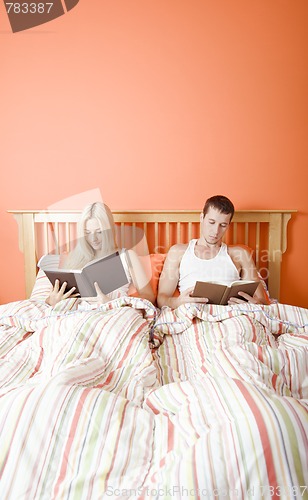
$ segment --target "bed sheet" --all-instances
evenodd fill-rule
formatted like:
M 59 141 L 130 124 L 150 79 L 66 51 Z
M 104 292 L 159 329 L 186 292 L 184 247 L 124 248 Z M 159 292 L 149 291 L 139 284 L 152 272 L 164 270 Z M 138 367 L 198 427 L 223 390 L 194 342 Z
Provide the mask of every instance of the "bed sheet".
M 135 499 L 228 498 L 232 499 L 281 498 L 307 498 L 308 444 L 308 382 L 307 378 L 308 310 L 280 304 L 266 306 L 240 305 L 232 307 L 186 304 L 173 311 L 165 307 L 161 312 L 146 301 L 131 297 L 122 297 L 94 310 L 83 308 L 77 299 L 64 300 L 52 309 L 37 299 L 0 306 L 0 491 L 5 499 L 75 499 L 128 498 Z
M 307 366 L 308 310 L 276 303 L 266 307 L 249 304 L 226 307 L 191 304 L 185 304 L 174 310 L 165 307 L 155 324 L 156 338 L 160 338 L 161 344 L 156 352 L 157 371 L 161 387 L 152 391 L 148 396 L 144 405 L 157 415 L 164 415 L 169 422 L 165 427 L 165 437 L 154 441 L 161 444 L 154 451 L 155 472 L 147 477 L 148 485 L 160 484 L 161 491 L 168 492 L 170 498 L 180 498 L 190 493 L 192 497 L 205 498 L 255 499 L 264 498 L 308 498 L 308 371 Z
M 68 299 L 52 309 L 40 301 L 30 300 L 0 306 L 0 409 L 1 475 L 0 485 L 1 497 L 6 499 L 101 498 L 107 488 L 128 488 L 141 486 L 150 466 L 152 455 L 154 416 L 142 407 L 145 393 L 157 386 L 157 378 L 149 341 L 149 332 L 157 311 L 149 302 L 123 296 L 95 310 L 83 310 L 76 299 Z

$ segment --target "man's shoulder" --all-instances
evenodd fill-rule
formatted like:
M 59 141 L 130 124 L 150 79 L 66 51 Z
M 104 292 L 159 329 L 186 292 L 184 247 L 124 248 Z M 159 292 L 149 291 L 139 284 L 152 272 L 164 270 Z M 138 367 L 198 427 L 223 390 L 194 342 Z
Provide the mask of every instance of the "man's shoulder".
M 187 249 L 188 248 L 188 244 L 179 243 L 170 247 L 168 254 L 169 257 L 177 257 L 181 258 Z
M 182 243 L 178 243 L 171 246 L 169 251 L 176 252 L 185 252 L 188 247 L 189 244 L 187 242 L 186 244 Z
M 252 254 L 253 250 L 249 247 L 245 245 L 228 245 L 227 247 L 229 255 L 233 258 L 235 258 L 238 260 L 242 258 L 249 258 Z

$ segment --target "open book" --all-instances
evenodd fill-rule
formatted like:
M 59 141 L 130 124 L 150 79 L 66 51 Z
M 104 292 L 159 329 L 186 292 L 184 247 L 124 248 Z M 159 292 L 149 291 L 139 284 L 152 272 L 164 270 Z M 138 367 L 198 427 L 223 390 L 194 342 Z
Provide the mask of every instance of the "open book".
M 107 294 L 129 283 L 119 252 L 116 252 L 108 256 L 94 260 L 87 264 L 80 270 L 71 270 L 59 268 L 60 256 L 51 254 L 46 255 L 41 258 L 38 263 L 38 267 L 41 268 L 54 286 L 56 278 L 59 280 L 61 286 L 63 282 L 67 282 L 66 291 L 73 287 L 77 287 L 75 293 L 79 293 L 81 297 L 89 297 L 96 296 L 96 291 L 93 282 L 97 282 L 103 293 Z
M 226 305 L 230 297 L 236 297 L 245 300 L 244 298 L 238 295 L 238 292 L 245 292 L 251 296 L 253 295 L 259 285 L 259 281 L 238 280 L 228 284 L 226 284 L 215 282 L 205 282 L 197 281 L 194 289 L 191 296 L 196 297 L 204 297 L 209 299 L 209 303 L 222 305 Z

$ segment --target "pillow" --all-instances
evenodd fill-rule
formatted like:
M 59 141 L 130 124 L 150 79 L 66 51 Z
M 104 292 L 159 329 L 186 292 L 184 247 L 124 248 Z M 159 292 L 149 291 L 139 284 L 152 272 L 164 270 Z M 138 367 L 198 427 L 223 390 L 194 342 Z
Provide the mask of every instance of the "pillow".
M 152 272 L 151 285 L 156 298 L 157 298 L 158 288 L 160 276 L 162 271 L 167 254 L 157 253 L 153 254 L 150 254 L 151 266 Z M 175 297 L 179 296 L 179 291 L 177 287 L 174 292 L 173 297 Z
M 38 300 L 42 300 L 45 301 L 52 289 L 52 285 L 42 269 L 39 269 L 38 273 L 37 274 L 35 283 L 30 296 L 30 299 Z M 59 255 L 59 263 L 60 267 L 61 267 L 64 261 L 67 256 L 67 253 L 62 253 L 64 254 Z
M 269 305 L 274 301 L 270 298 L 267 286 L 264 279 L 263 278 L 259 271 L 258 272 L 258 276 L 262 285 L 262 290 L 264 299 L 265 299 L 267 305 Z
M 155 297 L 157 296 L 159 280 L 167 254 L 157 253 L 153 253 L 155 254 L 150 254 L 151 268 L 152 271 L 151 284 Z
M 39 300 L 45 300 L 48 296 L 52 288 L 51 282 L 49 280 L 43 271 L 40 269 L 36 277 L 36 280 L 30 296 L 30 299 Z

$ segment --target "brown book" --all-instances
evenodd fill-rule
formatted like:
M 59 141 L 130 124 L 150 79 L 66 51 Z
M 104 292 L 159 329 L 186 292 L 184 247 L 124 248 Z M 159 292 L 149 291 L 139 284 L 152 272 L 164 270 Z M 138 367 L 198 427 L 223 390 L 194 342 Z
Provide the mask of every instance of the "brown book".
M 197 281 L 194 289 L 191 296 L 196 297 L 202 297 L 210 299 L 208 303 L 222 305 L 227 305 L 228 301 L 231 297 L 236 297 L 245 300 L 244 298 L 238 295 L 238 292 L 245 292 L 252 297 L 257 288 L 260 282 L 258 281 L 239 280 L 231 283 L 227 285 L 222 283 L 214 282 L 205 282 Z
M 97 282 L 102 292 L 107 294 L 129 283 L 119 252 L 116 252 L 105 257 L 94 260 L 87 264 L 81 270 L 71 270 L 59 268 L 60 256 L 51 254 L 43 256 L 38 263 L 38 267 L 42 269 L 53 285 L 58 278 L 61 287 L 63 282 L 67 282 L 66 291 L 76 286 L 76 293 L 79 293 L 81 297 L 91 297 L 96 296 L 96 291 L 93 282 Z

